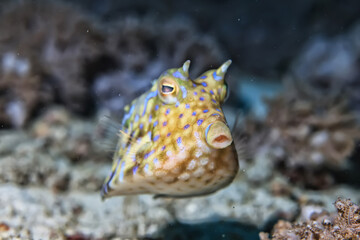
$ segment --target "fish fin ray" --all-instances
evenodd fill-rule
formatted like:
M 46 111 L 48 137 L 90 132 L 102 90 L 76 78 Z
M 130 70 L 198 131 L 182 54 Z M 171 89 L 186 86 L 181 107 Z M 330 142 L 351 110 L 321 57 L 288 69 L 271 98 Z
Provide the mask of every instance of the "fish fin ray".
M 118 137 L 117 133 L 121 128 L 121 124 L 114 120 L 109 116 L 102 116 L 98 121 L 98 123 L 96 127 L 94 137 L 94 141 L 96 145 L 103 149 L 107 151 L 114 152 L 118 141 Z

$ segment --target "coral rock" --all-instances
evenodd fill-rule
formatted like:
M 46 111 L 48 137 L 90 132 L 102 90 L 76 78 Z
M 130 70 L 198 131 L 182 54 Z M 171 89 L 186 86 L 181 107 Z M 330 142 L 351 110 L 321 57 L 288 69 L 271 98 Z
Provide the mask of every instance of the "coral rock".
M 300 183 L 307 187 L 316 188 L 325 188 L 333 184 L 333 178 L 330 172 L 346 168 L 347 159 L 355 150 L 356 143 L 360 138 L 359 124 L 358 124 L 354 113 L 348 109 L 343 100 L 339 99 L 334 100 L 326 104 L 318 102 L 312 99 L 304 99 L 297 96 L 290 97 L 282 95 L 272 99 L 266 99 L 270 109 L 264 122 L 258 122 L 248 118 L 245 131 L 249 139 L 247 144 L 250 152 L 255 156 L 260 149 L 264 150 L 267 157 L 275 164 L 277 168 L 294 182 Z
M 277 240 L 294 239 L 311 239 L 315 240 L 320 239 L 360 239 L 360 207 L 349 200 L 339 199 L 334 203 L 337 210 L 337 214 L 330 214 L 322 211 L 320 214 L 312 214 L 308 220 L 304 222 L 292 224 L 286 221 L 280 220 L 274 227 L 271 239 Z M 263 240 L 270 239 L 267 233 L 260 233 L 260 239 Z

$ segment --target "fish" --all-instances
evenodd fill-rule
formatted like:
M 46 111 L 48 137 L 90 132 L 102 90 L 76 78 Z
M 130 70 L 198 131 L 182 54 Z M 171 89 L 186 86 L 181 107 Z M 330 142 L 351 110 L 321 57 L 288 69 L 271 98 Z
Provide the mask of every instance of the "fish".
M 183 198 L 201 196 L 213 193 L 229 185 L 235 177 L 239 168 L 238 158 L 231 133 L 221 107 L 230 92 L 225 80 L 225 75 L 232 60 L 225 61 L 219 68 L 206 71 L 197 78 L 193 80 L 189 78 L 190 60 L 186 60 L 182 67 L 169 69 L 160 75 L 158 79 L 154 80 L 150 89 L 134 100 L 124 108 L 124 115 L 117 133 L 118 139 L 113 157 L 113 163 L 111 172 L 105 180 L 101 190 L 102 199 L 116 196 L 142 194 L 152 194 L 157 197 Z

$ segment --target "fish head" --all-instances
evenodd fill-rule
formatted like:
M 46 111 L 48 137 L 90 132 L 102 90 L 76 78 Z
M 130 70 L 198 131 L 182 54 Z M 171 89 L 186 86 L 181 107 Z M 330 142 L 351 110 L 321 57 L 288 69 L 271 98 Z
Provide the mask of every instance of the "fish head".
M 197 114 L 206 113 L 206 118 L 199 119 L 198 124 L 192 126 L 194 131 L 202 132 L 201 139 L 213 148 L 220 149 L 227 147 L 232 143 L 232 137 L 221 109 L 221 105 L 225 102 L 229 94 L 229 90 L 224 78 L 226 72 L 231 63 L 231 59 L 227 61 L 217 69 L 209 70 L 194 80 L 190 80 L 188 71 L 190 64 L 189 60 L 184 63 L 182 67 L 171 69 L 163 73 L 156 82 L 159 99 L 163 104 L 162 108 L 167 108 L 171 107 L 175 110 L 170 113 L 165 115 L 170 119 L 176 119 L 181 118 L 188 119 Z M 191 116 L 184 116 L 187 112 Z

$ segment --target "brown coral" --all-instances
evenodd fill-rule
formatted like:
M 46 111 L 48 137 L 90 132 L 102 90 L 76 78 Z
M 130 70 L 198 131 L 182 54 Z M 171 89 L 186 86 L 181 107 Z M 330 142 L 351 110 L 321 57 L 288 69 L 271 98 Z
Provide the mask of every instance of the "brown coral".
M 0 75 L 6 74 L 7 81 L 0 79 L 3 83 L 0 92 L 0 96 L 4 96 L 0 104 L 0 123 L 9 126 L 23 126 L 37 111 L 41 107 L 50 105 L 54 103 L 65 105 L 68 109 L 81 114 L 91 113 L 96 109 L 95 102 L 101 107 L 106 108 L 118 113 L 128 101 L 132 99 L 149 86 L 151 81 L 167 68 L 181 65 L 185 60 L 189 59 L 193 61 L 192 72 L 196 74 L 212 65 L 218 65 L 223 59 L 223 55 L 215 40 L 205 34 L 199 34 L 192 21 L 175 18 L 165 22 L 149 16 L 142 19 L 133 17 L 123 16 L 113 24 L 109 23 L 105 26 L 78 10 L 72 5 L 54 1 L 19 1 L 3 9 L 0 15 L 0 60 L 2 64 L 0 68 Z M 13 102 L 24 104 L 16 109 L 16 115 L 7 113 L 6 109 L 11 107 Z M 23 80 L 21 84 L 10 85 L 20 76 Z M 38 79 L 35 84 L 27 84 L 34 79 Z M 31 101 L 26 100 L 31 91 Z M 23 85 L 27 86 L 26 91 Z
M 7 113 L 11 110 L 2 111 L 0 118 L 2 124 L 9 125 L 21 126 L 43 106 L 58 102 L 77 112 L 83 113 L 89 111 L 89 104 L 90 92 L 87 86 L 87 81 L 84 77 L 84 66 L 87 62 L 101 54 L 101 45 L 103 41 L 102 33 L 95 28 L 93 23 L 78 11 L 69 6 L 53 2 L 39 1 L 21 1 L 3 11 L 0 16 L 0 56 L 1 64 L 0 94 L 1 98 L 0 109 L 15 109 L 15 113 Z M 11 106 L 21 106 L 16 108 Z
M 19 127 L 23 126 L 26 121 L 30 118 L 35 111 L 41 108 L 41 107 L 54 100 L 54 90 L 50 88 L 46 80 L 37 75 L 31 73 L 19 74 L 13 72 L 9 73 L 2 73 L 0 72 L 0 122 L 8 127 L 10 126 Z
M 333 178 L 330 172 L 344 168 L 347 159 L 354 151 L 356 141 L 360 139 L 360 135 L 359 126 L 353 113 L 347 109 L 346 103 L 342 100 L 335 100 L 326 104 L 309 99 L 297 98 L 299 97 L 291 98 L 283 95 L 276 98 L 267 100 L 269 107 L 269 112 L 264 122 L 256 123 L 252 120 L 248 119 L 249 131 L 248 136 L 250 137 L 249 146 L 254 153 L 259 147 L 267 148 L 267 154 L 280 170 L 294 182 L 301 183 L 308 187 L 317 188 L 325 188 L 329 186 L 333 183 Z M 255 130 L 251 132 L 252 126 L 256 126 Z
M 274 239 L 278 240 L 293 239 L 309 239 L 316 240 L 324 239 L 328 240 L 337 239 L 360 239 L 360 207 L 349 200 L 339 199 L 334 203 L 337 210 L 337 214 L 330 214 L 323 211 L 320 213 L 311 215 L 309 219 L 305 222 L 292 224 L 286 221 L 280 220 L 274 227 L 271 239 L 267 233 L 260 233 L 260 240 Z
M 318 101 L 326 101 L 336 95 L 346 95 L 352 108 L 358 110 L 360 109 L 359 93 L 360 79 L 360 70 L 359 66 L 360 52 L 359 37 L 360 39 L 360 23 L 358 22 L 351 27 L 350 31 L 344 32 L 336 36 L 330 36 L 317 35 L 310 39 L 292 65 L 288 73 L 286 78 L 290 79 L 300 86 L 303 94 L 308 96 L 317 98 Z
M 354 141 L 360 137 L 360 132 L 357 130 L 358 126 L 356 122 L 355 116 L 348 111 L 343 103 L 332 104 L 327 106 L 319 105 L 315 102 L 300 99 L 292 100 L 288 100 L 283 97 L 279 97 L 268 101 L 270 110 L 265 123 L 271 128 L 270 136 L 275 140 L 275 144 L 282 146 L 289 157 L 289 161 L 287 165 L 296 167 L 303 166 L 317 167 L 326 165 L 336 167 L 341 166 L 342 162 L 352 153 L 355 143 Z

